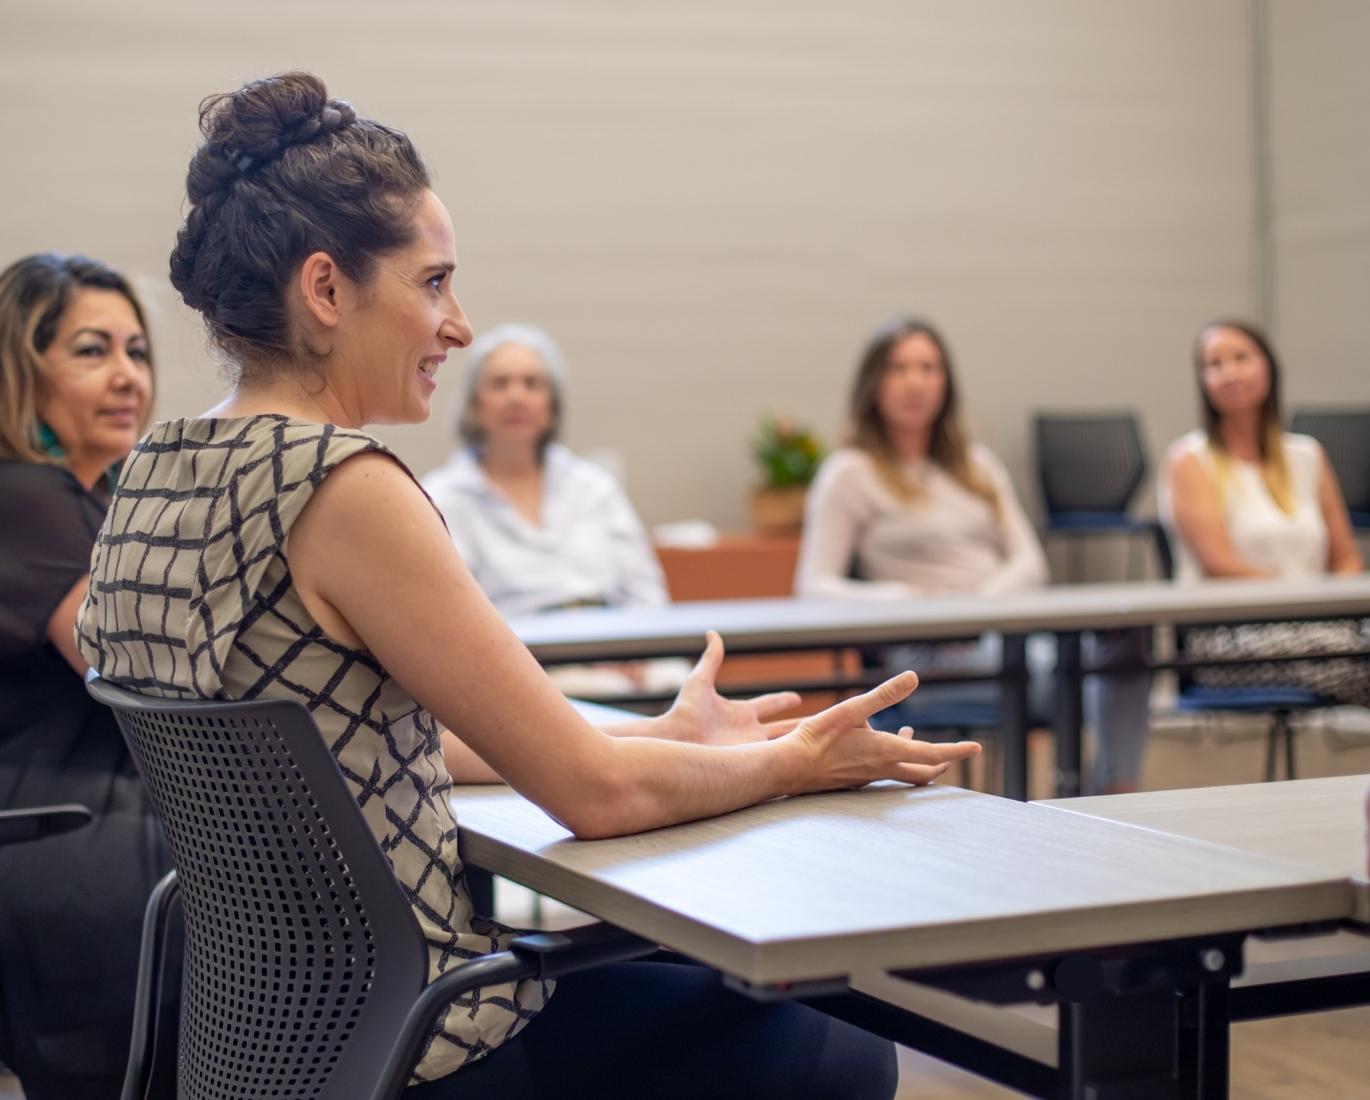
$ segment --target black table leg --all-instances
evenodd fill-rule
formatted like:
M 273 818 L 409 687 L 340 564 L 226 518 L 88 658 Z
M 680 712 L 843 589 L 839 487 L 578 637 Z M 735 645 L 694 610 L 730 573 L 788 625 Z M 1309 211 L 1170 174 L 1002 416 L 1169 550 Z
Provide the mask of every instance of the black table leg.
M 491 872 L 469 865 L 464 868 L 467 885 L 475 912 L 488 917 L 495 916 L 495 897 L 494 876 Z
M 1078 1003 L 1066 1002 L 1060 1005 L 1059 1078 L 1060 1100 L 1190 1100 L 1178 1076 L 1178 999 L 1172 990 L 1160 988 L 1127 994 L 1106 993 Z
M 1230 984 L 1223 982 L 1202 985 L 1179 991 L 1179 1072 L 1186 1098 L 1205 1100 L 1210 1097 L 1227 1097 L 1229 1086 L 1231 999 Z
M 1081 653 L 1081 632 L 1070 631 L 1057 634 L 1056 694 L 1054 719 L 1056 750 L 1056 797 L 1075 797 L 1081 792 L 1083 704 L 1083 673 Z
M 1003 643 L 1001 677 L 1001 730 L 1004 743 L 1004 795 L 1022 801 L 1028 798 L 1027 780 L 1028 689 L 1026 655 L 1026 636 L 1019 634 L 1004 635 Z

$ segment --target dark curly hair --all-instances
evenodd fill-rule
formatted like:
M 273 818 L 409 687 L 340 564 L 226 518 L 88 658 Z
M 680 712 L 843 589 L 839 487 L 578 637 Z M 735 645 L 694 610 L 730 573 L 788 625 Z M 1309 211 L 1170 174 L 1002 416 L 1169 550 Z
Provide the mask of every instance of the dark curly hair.
M 315 251 L 327 252 L 349 278 L 364 283 L 372 275 L 377 259 L 410 243 L 412 209 L 429 183 L 428 171 L 406 134 L 358 115 L 346 100 L 330 99 L 322 79 L 307 72 L 289 72 L 247 83 L 236 91 L 207 97 L 200 106 L 200 127 L 204 140 L 190 161 L 187 177 L 188 212 L 170 259 L 170 279 L 188 306 L 202 313 L 211 338 L 245 375 L 265 373 L 275 363 L 309 350 L 292 339 L 284 290 L 302 261 Z

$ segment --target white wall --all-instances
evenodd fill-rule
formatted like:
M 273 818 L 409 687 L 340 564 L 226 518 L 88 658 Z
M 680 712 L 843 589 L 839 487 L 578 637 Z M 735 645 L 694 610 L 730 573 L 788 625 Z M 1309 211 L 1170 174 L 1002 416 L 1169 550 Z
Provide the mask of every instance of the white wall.
M 163 415 L 191 415 L 214 402 L 219 385 L 196 326 L 165 283 L 165 261 L 181 212 L 183 170 L 196 141 L 195 104 L 205 94 L 284 67 L 314 68 L 362 110 L 413 133 L 457 222 L 463 300 L 478 328 L 511 317 L 541 322 L 563 342 L 574 371 L 569 442 L 622 453 L 631 494 L 649 522 L 696 515 L 740 527 L 752 471 L 745 444 L 760 413 L 783 410 L 837 437 L 852 365 L 869 326 L 892 309 L 915 309 L 939 321 L 957 354 L 974 426 L 1031 489 L 1026 420 L 1032 408 L 1138 408 L 1154 451 L 1194 422 L 1188 347 L 1197 323 L 1214 312 L 1249 313 L 1254 307 L 1250 15 L 1246 0 L 1101 4 L 1091 0 L 847 0 L 719 0 L 642 4 L 624 0 L 380 3 L 7 0 L 0 10 L 0 259 L 43 248 L 81 249 L 138 274 L 155 304 Z M 445 416 L 423 427 L 381 432 L 421 472 L 447 450 Z M 1341 365 L 1320 356 L 1306 368 L 1329 391 L 1344 383 Z M 437 400 L 444 409 L 460 368 L 455 354 Z

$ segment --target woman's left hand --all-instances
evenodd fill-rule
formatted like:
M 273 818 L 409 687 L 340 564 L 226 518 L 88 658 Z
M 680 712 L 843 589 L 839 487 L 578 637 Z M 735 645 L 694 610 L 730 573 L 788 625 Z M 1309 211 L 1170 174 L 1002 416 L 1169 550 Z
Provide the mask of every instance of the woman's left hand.
M 704 651 L 681 688 L 671 708 L 663 718 L 671 724 L 675 739 L 713 745 L 727 745 L 761 741 L 784 735 L 797 725 L 801 718 L 777 719 L 777 715 L 801 705 L 801 697 L 794 691 L 770 693 L 745 700 L 728 700 L 718 693 L 715 680 L 726 653 L 718 632 L 709 631 Z

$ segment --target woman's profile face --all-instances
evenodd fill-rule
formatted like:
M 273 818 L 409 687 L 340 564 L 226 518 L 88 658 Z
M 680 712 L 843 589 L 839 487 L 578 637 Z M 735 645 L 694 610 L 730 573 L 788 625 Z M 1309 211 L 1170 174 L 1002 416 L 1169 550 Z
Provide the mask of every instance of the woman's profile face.
M 1212 326 L 1200 335 L 1200 381 L 1207 398 L 1221 416 L 1260 410 L 1269 394 L 1271 381 L 1269 363 L 1257 344 L 1245 332 L 1225 326 Z
M 418 200 L 410 227 L 412 240 L 403 248 L 380 259 L 369 284 L 354 288 L 356 300 L 346 320 L 348 386 L 356 393 L 361 423 L 418 423 L 428 418 L 437 374 L 452 347 L 465 347 L 471 340 L 471 328 L 454 291 L 453 276 L 456 264 L 452 221 L 443 203 L 429 190 Z
M 891 347 L 876 395 L 877 412 L 888 431 L 920 432 L 929 431 L 945 404 L 947 384 L 945 366 L 936 343 L 927 334 L 919 332 L 903 337 Z
M 473 396 L 475 417 L 488 443 L 502 446 L 517 445 L 536 447 L 549 430 L 552 422 L 552 386 L 545 364 L 534 349 L 515 343 L 507 343 L 495 349 L 485 360 Z
M 59 319 L 52 341 L 42 354 L 43 372 L 37 402 L 38 416 L 53 430 L 66 454 L 69 467 L 87 484 L 93 484 L 104 471 L 128 454 L 136 442 L 148 412 L 152 394 L 152 376 L 148 340 L 131 303 L 121 292 L 85 287 L 75 293 Z

